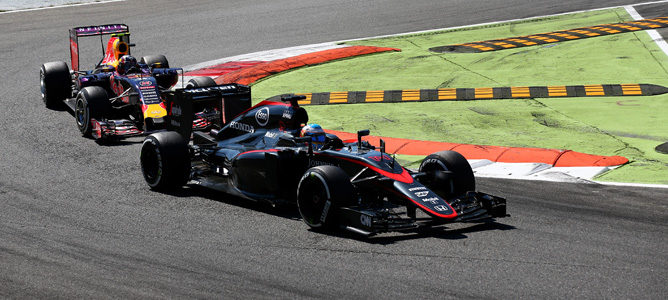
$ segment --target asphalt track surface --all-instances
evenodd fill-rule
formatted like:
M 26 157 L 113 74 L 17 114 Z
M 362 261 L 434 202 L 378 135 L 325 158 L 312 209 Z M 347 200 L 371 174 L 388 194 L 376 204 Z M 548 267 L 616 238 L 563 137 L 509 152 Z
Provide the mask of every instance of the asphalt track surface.
M 661 189 L 487 179 L 478 179 L 479 190 L 508 198 L 511 217 L 484 226 L 454 225 L 445 230 L 432 230 L 419 234 L 386 234 L 366 240 L 348 234 L 326 235 L 308 231 L 294 208 L 273 209 L 191 187 L 171 196 L 150 191 L 142 180 L 138 162 L 139 139 L 114 146 L 102 146 L 81 137 L 70 114 L 44 109 L 39 96 L 38 67 L 46 61 L 68 60 L 67 29 L 74 26 L 118 22 L 130 24 L 138 54 L 166 54 L 173 66 L 184 66 L 222 57 L 281 47 L 519 18 L 631 3 L 627 1 L 321 1 L 132 1 L 5 14 L 0 15 L 0 56 L 2 61 L 0 108 L 0 298 L 387 298 L 664 298 L 668 293 L 667 189 Z

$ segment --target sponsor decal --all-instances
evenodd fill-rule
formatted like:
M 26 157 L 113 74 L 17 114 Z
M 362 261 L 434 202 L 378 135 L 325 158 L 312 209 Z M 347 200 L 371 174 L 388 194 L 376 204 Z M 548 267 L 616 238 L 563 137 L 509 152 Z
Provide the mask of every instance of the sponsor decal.
M 313 167 L 327 165 L 336 166 L 335 164 L 328 162 L 317 160 L 310 159 L 309 162 L 309 167 Z
M 284 119 L 288 119 L 288 120 L 292 119 L 293 115 L 293 112 L 291 108 L 286 108 L 288 109 L 285 109 L 282 115 L 283 120 Z
M 165 116 L 166 114 L 166 109 L 159 104 L 151 104 L 149 105 L 143 106 L 144 118 L 149 118 L 147 117 L 156 118 L 160 118 Z
M 428 164 L 437 164 L 444 170 L 448 170 L 447 166 L 441 161 L 438 159 L 432 158 L 430 159 L 424 160 L 421 164 L 420 168 Z
M 182 110 L 180 106 L 178 105 L 172 105 L 171 112 L 172 115 L 177 116 L 181 116 L 182 114 Z
M 430 197 L 432 198 L 428 198 L 420 199 L 424 202 L 428 202 L 432 204 L 438 204 L 438 203 L 440 199 L 437 197 Z
M 142 81 L 141 82 L 140 80 L 139 85 L 144 87 L 152 85 L 152 81 L 146 80 Z
M 380 162 L 381 160 L 381 156 L 370 156 L 369 158 L 375 161 Z M 388 161 L 392 159 L 389 155 L 385 155 L 385 154 L 382 156 L 382 160 L 386 160 Z
M 187 89 L 183 91 L 186 93 L 194 93 L 205 92 L 214 90 L 225 91 L 235 90 L 237 88 L 233 85 L 228 85 L 230 86 L 219 86 L 209 87 L 197 88 Z
M 267 107 L 263 107 L 255 113 L 255 119 L 258 124 L 258 125 L 263 127 L 266 126 L 269 120 L 269 108 Z
M 427 196 L 429 193 L 429 191 L 420 191 L 415 193 L 416 196 L 421 198 Z
M 449 210 L 447 206 L 443 205 L 436 205 L 438 206 L 434 206 L 433 208 L 438 211 L 447 211 Z
M 246 132 L 250 133 L 254 133 L 255 131 L 254 127 L 250 125 L 242 123 L 236 122 L 237 121 L 232 121 L 231 123 L 230 121 L 229 127 L 235 129 Z
M 423 186 L 419 187 L 408 188 L 410 189 L 408 190 L 412 192 L 413 191 L 426 190 L 427 188 Z
M 110 78 L 110 86 L 116 95 L 119 95 L 123 93 L 124 91 L 118 79 L 113 75 L 111 75 Z
M 70 39 L 70 45 L 72 68 L 75 72 L 79 70 L 79 57 L 78 44 L 72 39 Z
M 360 221 L 362 225 L 367 227 L 371 227 L 372 224 L 372 220 L 370 216 L 365 215 L 361 215 L 360 217 Z
M 265 134 L 265 137 L 270 138 L 275 138 L 279 135 L 278 134 L 277 132 L 269 131 Z

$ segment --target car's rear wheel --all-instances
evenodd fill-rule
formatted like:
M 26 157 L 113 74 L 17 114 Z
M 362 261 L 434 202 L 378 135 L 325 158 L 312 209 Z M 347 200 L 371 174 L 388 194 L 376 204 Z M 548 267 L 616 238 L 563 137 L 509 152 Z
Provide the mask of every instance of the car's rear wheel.
M 175 85 L 178 81 L 179 77 L 177 73 L 173 72 L 167 73 L 158 73 L 153 75 L 156 80 L 159 87 L 164 90 L 169 89 Z M 140 62 L 146 64 L 152 68 L 169 68 L 169 64 L 167 58 L 163 55 L 148 55 L 150 56 L 145 56 L 140 59 Z
M 78 94 L 75 104 L 75 119 L 78 127 L 83 136 L 90 137 L 93 125 L 91 119 L 99 120 L 110 112 L 111 106 L 107 93 L 104 88 L 96 86 L 84 87 Z
M 160 191 L 164 191 L 179 188 L 186 184 L 190 176 L 190 158 L 188 146 L 186 141 L 178 132 L 167 131 L 150 134 L 144 141 L 141 149 L 140 156 L 141 169 L 145 180 L 151 189 Z
M 460 153 L 453 151 L 441 151 L 430 155 L 425 158 L 419 168 L 420 172 L 428 173 L 419 181 L 440 196 L 446 198 L 460 195 L 466 192 L 475 190 L 475 178 L 471 167 L 467 160 Z M 452 173 L 446 176 L 440 171 L 448 171 Z
M 49 62 L 42 65 L 40 69 L 40 85 L 42 98 L 44 103 L 47 108 L 58 108 L 62 103 L 62 101 L 71 96 L 72 90 L 72 82 L 69 68 L 65 62 L 59 61 L 55 62 Z
M 216 86 L 217 85 L 215 81 L 211 77 L 201 76 L 200 77 L 196 77 L 189 80 L 186 86 L 186 88 L 199 88 Z
M 300 214 L 304 222 L 310 227 L 315 230 L 330 230 L 336 227 L 340 207 L 349 204 L 353 201 L 353 187 L 348 176 L 341 168 L 334 166 L 318 166 L 309 169 L 305 172 L 300 181 L 298 186 L 297 197 L 297 203 Z
M 155 66 L 161 68 L 169 68 L 169 64 L 167 58 L 163 55 L 150 55 L 146 56 L 143 56 L 140 61 L 142 63 L 146 64 L 151 67 Z

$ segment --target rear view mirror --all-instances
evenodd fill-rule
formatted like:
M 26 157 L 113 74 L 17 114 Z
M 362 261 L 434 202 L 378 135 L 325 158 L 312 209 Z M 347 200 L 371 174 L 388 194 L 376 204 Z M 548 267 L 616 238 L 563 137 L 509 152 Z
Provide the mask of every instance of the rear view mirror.
M 362 143 L 361 142 L 361 138 L 364 136 L 368 136 L 370 134 L 370 130 L 368 129 L 364 129 L 366 130 L 360 130 L 357 132 L 358 142 L 358 149 L 361 148 Z

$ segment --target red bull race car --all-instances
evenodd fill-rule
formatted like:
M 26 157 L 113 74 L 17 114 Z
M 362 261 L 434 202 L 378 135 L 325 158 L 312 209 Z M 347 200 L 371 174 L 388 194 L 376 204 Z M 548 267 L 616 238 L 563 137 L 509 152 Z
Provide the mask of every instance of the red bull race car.
M 284 96 L 281 102 L 264 101 L 252 107 L 248 102 L 242 103 L 223 95 L 221 87 L 201 88 L 199 94 L 193 93 L 198 89 L 178 89 L 167 99 L 171 112 L 168 118 L 173 130 L 154 133 L 145 138 L 140 155 L 141 168 L 145 180 L 151 189 L 162 191 L 180 187 L 189 182 L 249 200 L 274 204 L 287 203 L 296 204 L 304 222 L 315 230 L 344 229 L 367 236 L 382 232 L 411 230 L 427 226 L 435 226 L 455 222 L 481 222 L 506 216 L 506 199 L 475 191 L 475 179 L 468 161 L 459 153 L 452 151 L 437 152 L 426 157 L 417 172 L 404 168 L 390 155 L 385 152 L 384 141 L 375 147 L 363 139 L 370 131 L 359 130 L 357 139 L 344 141 L 323 131 L 319 125 L 308 124 L 308 114 L 298 101 L 305 96 Z M 237 105 L 239 113 L 234 118 L 219 119 L 209 132 L 192 130 L 193 106 L 206 106 L 206 102 L 217 104 L 222 102 L 227 107 Z
M 106 25 L 77 27 L 70 29 L 70 41 L 71 71 L 65 61 L 49 62 L 42 65 L 40 71 L 40 83 L 42 98 L 47 108 L 58 108 L 64 105 L 73 113 L 79 129 L 84 136 L 101 140 L 120 139 L 166 129 L 165 119 L 167 112 L 164 99 L 169 90 L 175 86 L 183 69 L 170 67 L 165 55 L 152 55 L 144 56 L 139 60 L 129 54 L 131 48 L 129 27 L 124 24 L 110 24 Z M 104 46 L 104 38 L 108 37 L 106 47 L 102 47 L 103 56 L 91 70 L 81 70 L 80 65 L 80 38 L 100 36 L 100 43 Z M 210 119 L 220 113 L 218 111 L 199 111 L 193 123 L 194 129 L 205 129 L 211 125 Z M 187 87 L 199 87 L 214 86 L 215 82 L 210 77 L 200 77 L 190 80 Z

